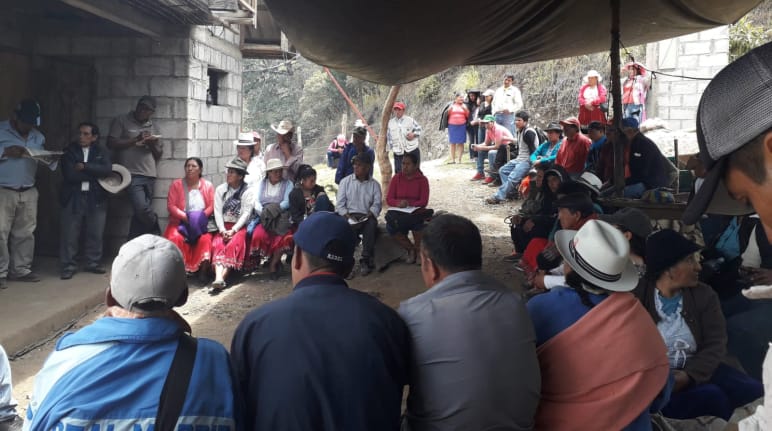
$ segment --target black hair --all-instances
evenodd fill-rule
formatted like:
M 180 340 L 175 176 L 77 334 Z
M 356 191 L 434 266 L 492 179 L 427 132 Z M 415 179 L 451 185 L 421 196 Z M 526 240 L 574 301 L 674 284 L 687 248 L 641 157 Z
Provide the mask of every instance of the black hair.
M 424 228 L 421 247 L 423 252 L 439 267 L 451 272 L 458 272 L 468 270 L 479 270 L 482 265 L 482 242 L 480 232 L 476 225 L 469 219 L 453 214 L 445 214 L 435 218 Z
M 527 111 L 523 110 L 519 111 L 515 114 L 516 119 L 517 118 L 519 118 L 526 122 L 528 122 L 530 117 Z
M 185 160 L 183 167 L 184 166 L 186 166 L 188 162 L 192 160 L 195 161 L 198 166 L 200 170 L 199 177 L 201 177 L 203 173 L 203 162 L 200 158 L 196 157 L 190 157 Z
M 593 289 L 597 289 L 606 293 L 606 290 L 591 283 L 586 280 L 575 271 L 572 270 L 565 274 L 565 281 L 568 286 L 575 290 L 580 298 L 582 304 L 591 309 L 595 306 L 590 299 L 590 293 L 582 286 L 586 286 Z
M 90 128 L 90 133 L 95 136 L 99 136 L 100 134 L 99 128 L 96 124 L 89 122 L 82 122 L 78 125 L 78 129 L 85 126 Z
M 317 176 L 316 170 L 307 164 L 303 164 L 298 167 L 297 174 L 297 182 L 304 180 L 313 176 Z
M 510 78 L 511 79 L 514 81 L 514 74 L 510 72 L 506 72 L 504 75 L 504 79 Z
M 733 152 L 729 155 L 728 162 L 729 168 L 741 170 L 745 175 L 755 183 L 759 185 L 763 184 L 767 178 L 767 172 L 763 155 L 763 144 L 768 134 L 772 131 L 772 127 L 759 135 L 749 142 Z
M 418 158 L 417 154 L 408 152 L 405 152 L 403 155 L 403 159 L 405 158 L 409 158 L 417 167 L 419 164 Z
M 646 252 L 646 238 L 641 237 L 637 235 L 630 230 L 626 227 L 622 225 L 618 225 L 618 228 L 623 232 L 628 232 L 631 234 L 630 245 L 630 253 L 645 258 Z

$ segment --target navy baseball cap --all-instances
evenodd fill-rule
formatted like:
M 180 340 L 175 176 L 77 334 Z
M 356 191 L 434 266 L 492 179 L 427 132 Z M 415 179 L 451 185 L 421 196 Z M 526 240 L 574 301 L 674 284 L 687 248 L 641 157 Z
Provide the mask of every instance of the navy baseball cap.
M 354 233 L 346 219 L 333 212 L 319 211 L 313 213 L 300 224 L 297 231 L 293 236 L 295 244 L 305 252 L 332 262 L 344 264 L 353 264 L 356 243 Z
M 754 213 L 753 207 L 734 200 L 729 194 L 724 183 L 729 155 L 772 127 L 772 112 L 769 101 L 772 96 L 772 43 L 768 43 L 750 51 L 724 68 L 713 78 L 704 91 L 698 106 L 696 128 L 700 160 L 707 171 L 704 182 L 689 204 L 681 219 L 688 224 L 695 224 L 703 214 L 742 215 Z

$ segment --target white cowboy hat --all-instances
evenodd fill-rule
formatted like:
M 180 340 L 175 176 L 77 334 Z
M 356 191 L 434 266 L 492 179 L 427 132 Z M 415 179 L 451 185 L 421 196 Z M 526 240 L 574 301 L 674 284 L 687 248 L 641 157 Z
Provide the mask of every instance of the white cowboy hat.
M 282 162 L 278 159 L 276 158 L 272 158 L 267 161 L 266 165 L 265 172 L 267 172 L 278 169 L 284 169 L 285 167 Z
M 108 192 L 113 194 L 117 194 L 129 185 L 131 181 L 131 175 L 127 168 L 119 164 L 112 164 L 112 172 L 107 176 L 97 180 L 100 185 Z
M 294 130 L 294 126 L 292 122 L 288 120 L 282 120 L 276 125 L 271 124 L 270 128 L 280 135 L 284 135 Z
M 598 81 L 598 82 L 602 81 L 602 77 L 597 70 L 589 70 L 583 79 L 586 81 L 587 81 L 589 77 L 596 77 Z
M 239 146 L 254 146 L 255 144 L 254 140 L 255 136 L 254 136 L 253 132 L 242 132 L 238 134 L 238 140 L 233 141 L 234 145 Z
M 603 184 L 599 177 L 595 173 L 588 171 L 584 171 L 575 181 L 589 189 L 595 196 L 599 195 Z
M 637 270 L 629 257 L 630 248 L 629 243 L 621 231 L 608 223 L 598 220 L 589 220 L 578 231 L 570 230 L 560 230 L 555 235 L 555 242 L 558 250 L 568 265 L 586 281 L 606 290 L 618 292 L 630 292 L 637 286 L 639 279 Z

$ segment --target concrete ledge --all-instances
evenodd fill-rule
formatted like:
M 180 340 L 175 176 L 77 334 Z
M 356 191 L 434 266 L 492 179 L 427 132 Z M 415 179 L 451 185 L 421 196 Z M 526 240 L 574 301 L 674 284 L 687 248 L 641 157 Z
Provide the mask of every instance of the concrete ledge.
M 35 257 L 34 270 L 43 279 L 37 283 L 29 283 L 9 281 L 9 288 L 0 292 L 0 343 L 11 356 L 24 348 L 48 337 L 70 322 L 104 301 L 104 293 L 109 281 L 108 274 L 101 275 L 79 272 L 70 280 L 60 280 L 58 258 Z

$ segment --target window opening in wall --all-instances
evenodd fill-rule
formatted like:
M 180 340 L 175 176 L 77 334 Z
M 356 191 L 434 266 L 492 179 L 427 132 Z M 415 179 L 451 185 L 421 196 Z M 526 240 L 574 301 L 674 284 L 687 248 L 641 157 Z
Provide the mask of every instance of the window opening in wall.
M 206 105 L 220 105 L 222 101 L 219 99 L 220 93 L 219 89 L 223 82 L 226 74 L 224 71 L 212 68 L 208 68 L 207 71 L 208 81 L 208 85 L 206 97 Z

